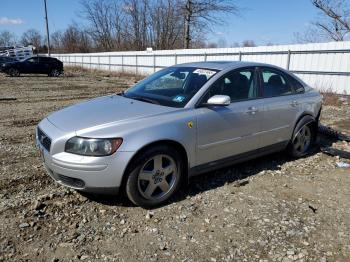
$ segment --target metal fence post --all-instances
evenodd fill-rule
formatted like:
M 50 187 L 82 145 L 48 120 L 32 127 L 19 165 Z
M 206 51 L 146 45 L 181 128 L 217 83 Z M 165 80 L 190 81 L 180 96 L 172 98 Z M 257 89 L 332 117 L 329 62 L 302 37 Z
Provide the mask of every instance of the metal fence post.
M 122 61 L 121 65 L 122 73 L 124 73 L 124 56 L 122 55 L 121 57 Z
M 239 51 L 239 61 L 242 61 L 242 53 L 243 52 Z
M 111 71 L 111 56 L 109 54 L 108 58 L 109 56 L 109 71 Z
M 176 52 L 175 54 L 175 65 L 177 65 L 178 61 L 177 63 L 178 60 L 178 56 Z
M 137 77 L 138 73 L 138 56 L 136 53 L 135 58 L 136 62 L 135 60 L 136 66 L 135 74 Z
M 288 51 L 287 62 L 286 69 L 289 70 L 290 66 L 291 51 L 289 49 Z
M 204 61 L 207 61 L 207 53 L 204 53 Z
M 153 56 L 153 71 L 156 72 L 156 57 L 154 53 Z

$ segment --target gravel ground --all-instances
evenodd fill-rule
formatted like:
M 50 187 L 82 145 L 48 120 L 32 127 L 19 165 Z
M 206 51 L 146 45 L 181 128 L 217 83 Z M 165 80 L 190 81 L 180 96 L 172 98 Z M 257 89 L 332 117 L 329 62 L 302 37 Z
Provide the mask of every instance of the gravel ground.
M 117 92 L 133 83 L 135 79 L 131 77 L 122 77 L 99 74 L 85 74 L 71 73 L 64 77 L 50 78 L 43 76 L 30 76 L 11 78 L 0 75 L 0 97 L 17 97 L 17 101 L 0 102 L 0 261 L 176 261 L 350 261 L 350 168 L 338 168 L 336 163 L 350 161 L 325 155 L 316 149 L 307 158 L 292 160 L 282 154 L 275 154 L 191 179 L 190 185 L 182 190 L 172 202 L 161 208 L 150 210 L 134 207 L 123 197 L 87 197 L 56 184 L 45 174 L 34 141 L 35 125 L 50 112 L 85 99 Z M 340 107 L 324 106 L 322 122 L 345 132 L 350 132 L 350 110 L 346 98 Z M 337 142 L 332 145 L 350 151 L 350 143 Z M 323 137 L 322 142 L 333 143 Z

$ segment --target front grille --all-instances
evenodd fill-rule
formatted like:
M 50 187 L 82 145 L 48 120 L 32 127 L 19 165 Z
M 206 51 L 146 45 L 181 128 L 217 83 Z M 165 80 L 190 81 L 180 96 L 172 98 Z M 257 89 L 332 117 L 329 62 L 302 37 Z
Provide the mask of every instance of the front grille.
M 68 186 L 70 186 L 76 188 L 84 188 L 85 184 L 85 182 L 83 180 L 66 176 L 59 174 L 57 174 L 59 180 L 64 184 Z
M 46 150 L 50 152 L 51 143 L 51 139 L 44 133 L 42 132 L 40 128 L 39 127 L 37 131 L 38 139 L 40 143 Z

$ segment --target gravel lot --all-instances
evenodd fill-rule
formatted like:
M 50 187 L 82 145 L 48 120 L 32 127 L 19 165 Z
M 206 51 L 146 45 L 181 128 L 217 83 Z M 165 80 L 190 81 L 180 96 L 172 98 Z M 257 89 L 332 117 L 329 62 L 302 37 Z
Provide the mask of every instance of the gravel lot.
M 0 102 L 0 261 L 165 261 L 350 261 L 350 168 L 338 168 L 336 163 L 350 161 L 325 155 L 316 149 L 307 157 L 293 161 L 281 153 L 273 155 L 193 178 L 189 186 L 183 189 L 173 201 L 164 207 L 148 211 L 131 205 L 124 197 L 87 197 L 57 185 L 45 173 L 34 142 L 35 125 L 50 112 L 85 99 L 117 92 L 135 82 L 136 78 L 74 72 L 59 78 L 49 78 L 45 76 L 26 76 L 13 79 L 0 74 L 0 97 L 17 96 L 17 101 Z M 324 106 L 322 122 L 349 134 L 350 128 L 350 109 L 345 99 L 339 107 Z M 336 141 L 333 145 L 350 151 L 350 143 Z

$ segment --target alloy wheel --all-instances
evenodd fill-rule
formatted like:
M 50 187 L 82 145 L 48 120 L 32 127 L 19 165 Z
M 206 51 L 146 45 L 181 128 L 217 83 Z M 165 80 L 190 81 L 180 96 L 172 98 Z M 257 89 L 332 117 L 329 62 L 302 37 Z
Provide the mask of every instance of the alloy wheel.
M 311 143 L 312 136 L 311 131 L 309 126 L 305 125 L 299 130 L 293 142 L 293 146 L 295 150 L 296 151 L 301 154 L 305 153 L 309 148 Z
M 179 172 L 178 168 L 174 159 L 168 155 L 163 154 L 159 154 L 146 161 L 146 162 L 140 170 L 138 176 L 138 189 L 141 195 L 145 198 L 149 200 L 157 200 L 164 197 L 170 193 L 173 189 L 176 183 L 179 178 Z

